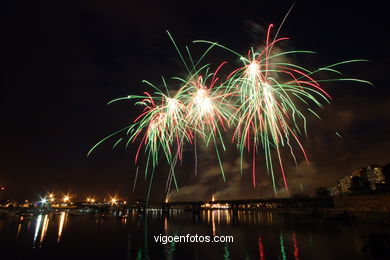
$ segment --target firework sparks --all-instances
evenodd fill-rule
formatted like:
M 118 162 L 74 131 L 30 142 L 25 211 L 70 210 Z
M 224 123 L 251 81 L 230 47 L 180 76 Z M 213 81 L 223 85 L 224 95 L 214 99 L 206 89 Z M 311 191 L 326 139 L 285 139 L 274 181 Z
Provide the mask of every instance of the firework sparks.
M 330 102 L 331 96 L 321 87 L 319 82 L 344 80 L 370 83 L 363 80 L 341 78 L 325 80 L 314 80 L 313 75 L 320 71 L 327 71 L 340 74 L 334 67 L 343 64 L 366 60 L 351 60 L 338 63 L 312 71 L 306 69 L 295 64 L 284 61 L 289 54 L 314 53 L 310 51 L 288 51 L 284 52 L 272 51 L 275 44 L 289 38 L 276 38 L 271 41 L 271 31 L 274 25 L 269 25 L 264 47 L 256 51 L 251 47 L 247 58 L 228 48 L 219 44 L 206 41 L 194 41 L 215 45 L 231 52 L 239 56 L 243 66 L 231 72 L 227 78 L 226 91 L 232 94 L 232 101 L 237 108 L 232 117 L 235 127 L 233 134 L 232 141 L 237 143 L 241 156 L 241 163 L 246 150 L 252 156 L 252 176 L 253 186 L 256 186 L 256 160 L 260 149 L 262 150 L 267 170 L 271 175 L 274 190 L 276 197 L 278 189 L 275 176 L 274 157 L 276 157 L 282 176 L 284 188 L 288 194 L 287 178 L 284 170 L 281 152 L 282 148 L 287 146 L 293 159 L 297 163 L 292 141 L 297 144 L 308 163 L 308 158 L 303 146 L 298 137 L 302 132 L 306 133 L 306 114 L 311 113 L 318 117 L 311 107 L 315 106 L 322 107 L 322 102 Z
M 217 156 L 223 178 L 225 178 L 220 152 L 226 149 L 222 132 L 232 133 L 231 140 L 237 144 L 242 161 L 246 151 L 252 157 L 252 175 L 253 185 L 256 186 L 256 160 L 262 149 L 267 171 L 270 173 L 276 197 L 278 188 L 274 163 L 278 163 L 283 181 L 283 187 L 288 192 L 287 178 L 282 162 L 282 149 L 287 146 L 292 157 L 297 162 L 293 145 L 298 145 L 304 157 L 308 161 L 307 155 L 298 137 L 302 133 L 306 133 L 306 114 L 311 113 L 318 117 L 311 106 L 322 107 L 322 102 L 329 102 L 332 98 L 319 84 L 325 81 L 347 80 L 368 83 L 367 81 L 355 79 L 337 79 L 317 80 L 313 78 L 315 73 L 325 71 L 340 74 L 334 67 L 338 65 L 362 60 L 345 61 L 312 71 L 286 61 L 289 54 L 314 53 L 309 51 L 275 51 L 274 45 L 289 38 L 276 38 L 271 41 L 272 24 L 268 29 L 264 47 L 258 50 L 250 49 L 247 58 L 217 43 L 205 41 L 194 41 L 211 44 L 196 63 L 192 58 L 188 48 L 186 47 L 191 66 L 187 63 L 170 34 L 168 33 L 188 73 L 186 79 L 174 77 L 180 88 L 172 97 L 163 77 L 164 91 L 147 81 L 143 81 L 156 91 L 152 94 L 146 92 L 142 95 L 132 95 L 114 100 L 109 103 L 124 100 L 137 100 L 135 104 L 143 107 L 142 113 L 128 126 L 108 136 L 95 145 L 90 152 L 103 142 L 122 132 L 126 132 L 127 136 L 126 146 L 140 140 L 135 157 L 136 164 L 142 149 L 146 155 L 145 178 L 150 167 L 153 176 L 154 170 L 159 162 L 159 156 L 161 151 L 171 168 L 168 176 L 167 191 L 169 191 L 172 179 L 177 189 L 178 187 L 174 171 L 177 162 L 183 159 L 183 147 L 186 143 L 196 145 L 198 136 L 206 145 L 212 143 Z M 226 62 L 222 62 L 215 71 L 210 73 L 210 64 L 197 68 L 202 59 L 211 49 L 217 46 L 238 55 L 243 65 L 229 73 L 223 81 L 217 75 Z M 115 142 L 114 147 L 126 139 L 120 138 Z

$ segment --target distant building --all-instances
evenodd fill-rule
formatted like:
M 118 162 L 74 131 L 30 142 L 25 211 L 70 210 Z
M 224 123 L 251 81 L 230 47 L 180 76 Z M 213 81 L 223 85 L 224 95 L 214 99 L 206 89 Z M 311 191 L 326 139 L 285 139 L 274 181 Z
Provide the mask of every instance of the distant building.
M 377 192 L 390 192 L 390 163 L 382 167 L 375 164 L 371 164 L 367 166 L 359 168 L 351 172 L 351 176 L 345 176 L 339 179 L 336 184 L 327 188 L 330 196 L 337 196 L 351 194 L 359 194 Z
M 337 184 L 334 185 L 329 187 L 328 186 L 329 195 L 332 196 L 339 196 L 341 195 L 340 186 Z
M 340 192 L 343 196 L 344 195 L 351 193 L 352 179 L 353 176 L 347 176 L 340 178 L 338 182 L 340 188 Z
M 360 177 L 364 179 L 366 179 L 367 178 L 366 173 L 366 167 L 362 167 L 360 168 L 359 168 L 355 170 L 351 173 L 351 176 L 355 177 L 356 176 Z
M 367 177 L 367 179 L 370 184 L 370 188 L 375 191 L 377 188 L 378 184 L 384 184 L 386 183 L 386 179 L 381 166 L 373 164 L 369 165 L 365 168 L 365 173 Z

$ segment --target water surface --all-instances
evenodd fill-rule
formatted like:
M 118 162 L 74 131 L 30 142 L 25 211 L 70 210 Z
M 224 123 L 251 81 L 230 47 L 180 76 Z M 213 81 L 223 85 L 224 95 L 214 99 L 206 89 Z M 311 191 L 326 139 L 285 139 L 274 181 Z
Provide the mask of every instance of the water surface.
M 328 220 L 302 215 L 280 215 L 275 213 L 259 211 L 240 212 L 234 222 L 229 210 L 202 211 L 199 216 L 193 216 L 192 212 L 175 209 L 169 217 L 158 211 L 150 211 L 146 217 L 134 211 L 114 212 L 110 214 L 83 214 L 68 212 L 43 212 L 31 216 L 9 215 L 0 218 L 0 237 L 1 259 L 183 259 L 187 260 L 198 259 L 283 259 L 344 259 L 370 259 L 367 253 L 362 252 L 363 246 L 369 245 L 373 255 L 382 248 L 378 245 L 385 234 L 390 234 L 390 227 L 384 225 Z M 227 243 L 156 243 L 153 236 L 164 235 L 224 235 L 233 236 L 235 242 Z

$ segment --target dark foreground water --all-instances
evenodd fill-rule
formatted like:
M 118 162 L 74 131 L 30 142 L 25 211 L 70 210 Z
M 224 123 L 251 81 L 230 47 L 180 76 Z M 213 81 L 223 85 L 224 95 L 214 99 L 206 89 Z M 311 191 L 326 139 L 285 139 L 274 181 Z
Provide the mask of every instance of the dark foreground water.
M 144 216 L 131 211 L 112 214 L 78 214 L 66 212 L 44 213 L 32 216 L 7 215 L 0 218 L 0 259 L 154 259 L 249 259 L 316 259 L 386 259 L 386 240 L 390 231 L 390 226 L 319 219 L 301 215 L 286 216 L 268 212 L 239 212 L 238 222 L 233 220 L 229 212 L 224 210 L 202 211 L 199 221 L 195 219 L 190 211 L 176 211 L 168 218 L 159 212 L 149 212 L 146 225 Z M 234 241 L 227 243 L 156 243 L 153 236 L 164 235 L 224 235 L 233 236 Z

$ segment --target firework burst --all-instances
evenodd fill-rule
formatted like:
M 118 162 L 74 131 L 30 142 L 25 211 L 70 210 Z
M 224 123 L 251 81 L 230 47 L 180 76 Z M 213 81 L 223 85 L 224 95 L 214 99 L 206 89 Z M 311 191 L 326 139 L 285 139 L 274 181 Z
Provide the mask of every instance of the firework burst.
M 287 56 L 293 54 L 314 53 L 310 51 L 273 51 L 274 46 L 281 41 L 289 40 L 286 38 L 276 38 L 272 41 L 270 36 L 273 25 L 269 25 L 264 47 L 260 48 L 256 51 L 252 47 L 248 52 L 247 58 L 220 44 L 206 41 L 194 41 L 215 45 L 238 55 L 243 65 L 230 73 L 225 84 L 227 92 L 232 94 L 231 101 L 237 109 L 233 112 L 232 121 L 235 127 L 232 137 L 232 141 L 237 143 L 242 159 L 246 150 L 252 157 L 252 175 L 253 185 L 256 186 L 256 162 L 257 156 L 262 149 L 265 160 L 267 171 L 271 174 L 273 186 L 276 195 L 278 189 L 275 176 L 274 158 L 276 155 L 283 181 L 283 185 L 288 194 L 287 179 L 283 165 L 281 151 L 282 147 L 288 147 L 292 158 L 297 163 L 292 141 L 298 145 L 307 163 L 308 158 L 304 148 L 298 136 L 303 133 L 307 134 L 306 127 L 306 114 L 311 113 L 318 117 L 312 108 L 314 106 L 322 107 L 322 102 L 330 102 L 331 96 L 321 87 L 319 82 L 344 80 L 370 83 L 363 80 L 344 78 L 316 80 L 312 77 L 319 71 L 328 71 L 338 74 L 342 74 L 333 68 L 337 65 L 367 60 L 351 60 L 338 63 L 313 71 L 304 68 L 295 64 L 283 60 L 288 60 Z
M 246 57 L 220 44 L 207 41 L 194 41 L 209 44 L 208 48 L 198 61 L 194 62 L 187 46 L 189 64 L 185 59 L 169 32 L 168 33 L 187 71 L 187 78 L 172 77 L 179 89 L 172 95 L 163 77 L 164 91 L 147 81 L 143 81 L 156 91 L 152 93 L 146 92 L 142 95 L 132 95 L 112 100 L 109 104 L 123 100 L 136 100 L 135 105 L 143 107 L 142 112 L 130 125 L 108 136 L 95 145 L 89 153 L 106 140 L 125 131 L 127 138 L 120 138 L 115 142 L 114 147 L 123 142 L 127 146 L 139 140 L 135 159 L 136 165 L 142 149 L 146 155 L 145 178 L 151 168 L 151 181 L 159 160 L 159 155 L 163 153 L 166 161 L 170 166 L 167 184 L 167 192 L 169 192 L 172 180 L 178 190 L 178 186 L 174 172 L 176 164 L 183 159 L 183 146 L 188 143 L 195 146 L 195 159 L 197 138 L 207 146 L 212 145 L 217 156 L 223 178 L 225 180 L 220 153 L 226 150 L 223 132 L 230 133 L 232 142 L 237 144 L 242 162 L 246 152 L 250 155 L 252 162 L 252 173 L 253 185 L 256 186 L 256 162 L 258 155 L 263 154 L 267 170 L 271 177 L 276 197 L 278 188 L 274 164 L 277 163 L 281 173 L 284 188 L 288 193 L 287 177 L 282 162 L 282 149 L 287 147 L 293 159 L 297 163 L 293 147 L 297 146 L 308 163 L 308 158 L 303 145 L 298 137 L 306 132 L 306 115 L 311 113 L 318 117 L 312 108 L 313 106 L 322 107 L 322 103 L 331 101 L 330 95 L 320 86 L 320 82 L 329 81 L 346 80 L 368 83 L 368 81 L 346 78 L 319 80 L 314 79 L 315 74 L 321 71 L 326 71 L 341 75 L 334 66 L 365 60 L 351 60 L 338 63 L 312 71 L 286 61 L 289 54 L 314 53 L 307 51 L 276 51 L 275 44 L 289 39 L 276 37 L 271 39 L 272 24 L 268 29 L 264 47 L 257 49 L 251 48 Z M 210 72 L 210 63 L 198 68 L 205 55 L 214 47 L 220 47 L 239 56 L 242 65 L 228 74 L 222 80 L 217 76 L 227 62 L 222 62 L 214 72 Z M 150 180 L 149 193 L 151 188 Z

